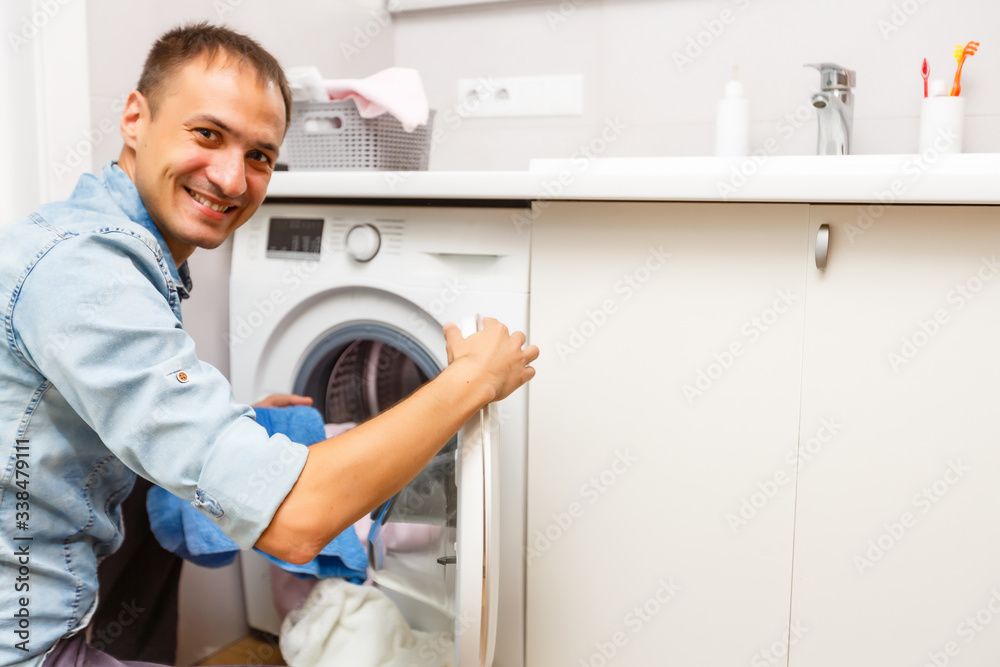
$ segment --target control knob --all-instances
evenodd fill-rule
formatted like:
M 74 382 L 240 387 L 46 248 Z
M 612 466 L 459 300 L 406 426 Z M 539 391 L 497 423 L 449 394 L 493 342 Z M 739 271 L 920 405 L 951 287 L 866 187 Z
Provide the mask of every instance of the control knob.
M 380 248 L 380 235 L 378 229 L 373 225 L 366 223 L 353 226 L 348 232 L 346 238 L 346 246 L 348 255 L 358 262 L 367 262 L 376 256 Z

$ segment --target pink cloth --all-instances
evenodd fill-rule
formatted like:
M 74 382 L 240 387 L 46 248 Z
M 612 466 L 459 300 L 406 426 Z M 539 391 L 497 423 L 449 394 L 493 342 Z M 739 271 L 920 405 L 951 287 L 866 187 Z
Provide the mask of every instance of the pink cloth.
M 419 551 L 435 543 L 440 539 L 441 527 L 422 524 L 389 523 L 383 526 L 383 534 L 382 541 L 387 550 L 400 552 Z
M 411 132 L 418 126 L 426 124 L 429 116 L 429 106 L 419 73 L 415 69 L 394 67 L 386 69 L 364 79 L 349 79 L 325 80 L 323 84 L 331 100 L 354 99 L 361 118 L 373 118 L 388 112 L 400 121 L 405 131 Z
M 299 578 L 275 564 L 269 563 L 271 590 L 273 603 L 277 611 L 279 618 L 283 621 L 289 612 L 302 606 L 318 580 L 313 578 Z
M 347 422 L 343 423 L 330 423 L 324 424 L 324 430 L 327 439 L 335 437 L 344 433 L 356 427 L 358 425 L 353 422 Z

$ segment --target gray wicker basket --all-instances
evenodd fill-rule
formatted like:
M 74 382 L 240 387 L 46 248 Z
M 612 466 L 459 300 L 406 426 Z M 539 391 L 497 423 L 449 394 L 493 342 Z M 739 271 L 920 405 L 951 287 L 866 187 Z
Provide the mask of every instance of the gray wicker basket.
M 290 125 L 285 141 L 289 170 L 428 170 L 434 112 L 430 111 L 427 124 L 416 128 L 413 132 L 405 132 L 400 122 L 388 113 L 369 119 L 361 118 L 353 100 L 325 102 L 297 102 L 293 104 Z

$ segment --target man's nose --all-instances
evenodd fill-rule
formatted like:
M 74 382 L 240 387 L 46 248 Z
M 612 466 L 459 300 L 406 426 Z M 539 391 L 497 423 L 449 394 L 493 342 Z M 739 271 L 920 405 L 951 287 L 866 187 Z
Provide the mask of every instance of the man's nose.
M 246 190 L 245 165 L 242 150 L 235 149 L 216 152 L 208 173 L 209 180 L 217 187 L 221 195 L 234 199 L 243 195 Z

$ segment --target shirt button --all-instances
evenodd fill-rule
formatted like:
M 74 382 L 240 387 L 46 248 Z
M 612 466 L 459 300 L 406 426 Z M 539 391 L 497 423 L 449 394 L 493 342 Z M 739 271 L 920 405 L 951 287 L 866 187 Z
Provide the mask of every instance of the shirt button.
M 187 383 L 189 378 L 186 372 L 182 371 L 178 372 L 176 376 L 177 380 L 181 383 Z

